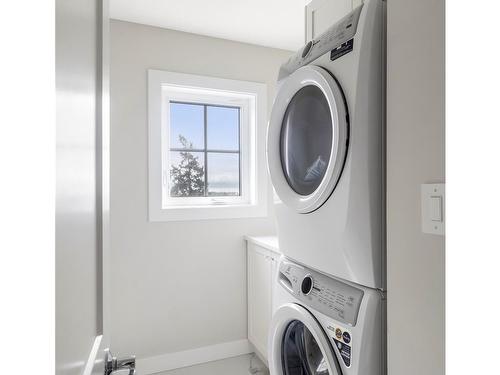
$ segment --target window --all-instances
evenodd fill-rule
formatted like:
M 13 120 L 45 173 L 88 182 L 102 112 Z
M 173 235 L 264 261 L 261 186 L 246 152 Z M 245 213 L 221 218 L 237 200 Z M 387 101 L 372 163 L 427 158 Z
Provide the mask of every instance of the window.
M 184 197 L 241 197 L 240 174 L 241 174 L 240 157 L 240 107 L 236 106 L 218 105 L 187 102 L 169 101 L 170 122 L 169 133 L 170 142 L 168 166 L 170 165 L 167 194 L 173 205 L 177 201 L 186 203 Z
M 265 103 L 265 85 L 257 83 L 150 70 L 149 78 L 149 217 L 151 221 L 174 220 L 183 220 L 262 216 L 266 215 L 267 180 L 264 149 L 266 120 Z

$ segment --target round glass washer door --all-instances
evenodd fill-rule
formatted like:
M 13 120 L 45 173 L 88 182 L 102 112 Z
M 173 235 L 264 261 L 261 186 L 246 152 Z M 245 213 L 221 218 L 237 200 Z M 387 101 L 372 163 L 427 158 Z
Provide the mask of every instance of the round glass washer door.
M 341 89 L 336 81 L 325 69 L 315 66 L 305 66 L 292 73 L 280 86 L 273 107 L 268 128 L 267 149 L 268 166 L 273 184 L 277 194 L 286 205 L 300 213 L 309 213 L 320 207 L 332 193 L 340 177 L 346 159 L 348 133 L 347 110 Z
M 276 312 L 272 320 L 269 341 L 269 361 L 271 374 L 288 375 L 341 375 L 340 367 L 328 339 L 323 330 L 314 317 L 305 309 L 299 305 L 290 303 L 282 306 Z

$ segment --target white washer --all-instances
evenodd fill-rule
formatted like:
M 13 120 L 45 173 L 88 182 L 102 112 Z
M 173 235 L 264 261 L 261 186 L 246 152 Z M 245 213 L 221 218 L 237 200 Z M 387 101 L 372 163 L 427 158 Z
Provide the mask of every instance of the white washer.
M 275 282 L 273 316 L 269 333 L 268 352 L 270 375 L 386 375 L 385 346 L 385 300 L 381 291 L 338 280 L 302 266 L 282 257 L 280 261 L 278 276 Z
M 280 250 L 286 255 L 302 263 L 340 278 L 374 288 L 385 289 L 385 253 L 384 172 L 385 40 L 385 6 L 383 0 L 366 0 L 363 4 L 330 28 L 316 40 L 310 42 L 281 66 L 278 82 L 278 90 L 271 114 L 268 130 L 267 151 L 269 172 L 276 192 L 281 201 L 276 204 L 276 211 Z

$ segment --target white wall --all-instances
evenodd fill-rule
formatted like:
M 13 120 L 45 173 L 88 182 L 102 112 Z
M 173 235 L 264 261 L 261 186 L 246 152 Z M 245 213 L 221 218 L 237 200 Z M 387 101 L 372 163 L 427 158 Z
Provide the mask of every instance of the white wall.
M 424 374 L 433 375 L 444 374 L 445 266 L 444 237 L 421 233 L 420 219 L 420 183 L 445 182 L 444 128 L 444 0 L 400 0 L 387 2 L 388 10 L 388 30 L 387 145 L 387 242 L 388 264 L 388 335 L 389 375 L 417 375 Z
M 148 68 L 267 83 L 270 109 L 279 65 L 289 57 L 290 52 L 119 21 L 111 21 L 111 243 L 112 251 L 111 342 L 114 353 L 135 353 L 140 358 L 186 350 L 246 338 L 246 261 L 244 244 L 242 238 L 243 234 L 269 234 L 274 232 L 273 218 L 241 219 L 187 222 L 147 222 L 147 72 Z

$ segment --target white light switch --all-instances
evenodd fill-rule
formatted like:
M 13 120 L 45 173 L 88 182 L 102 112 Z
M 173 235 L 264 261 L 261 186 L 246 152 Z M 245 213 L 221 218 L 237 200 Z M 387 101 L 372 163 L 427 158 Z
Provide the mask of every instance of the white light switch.
M 445 208 L 444 210 L 445 202 L 445 184 L 423 184 L 421 187 L 422 231 L 425 233 L 444 235 L 445 229 Z
M 429 215 L 431 220 L 437 222 L 441 222 L 442 220 L 442 197 L 440 196 L 431 196 L 429 201 L 430 203 L 429 211 Z

